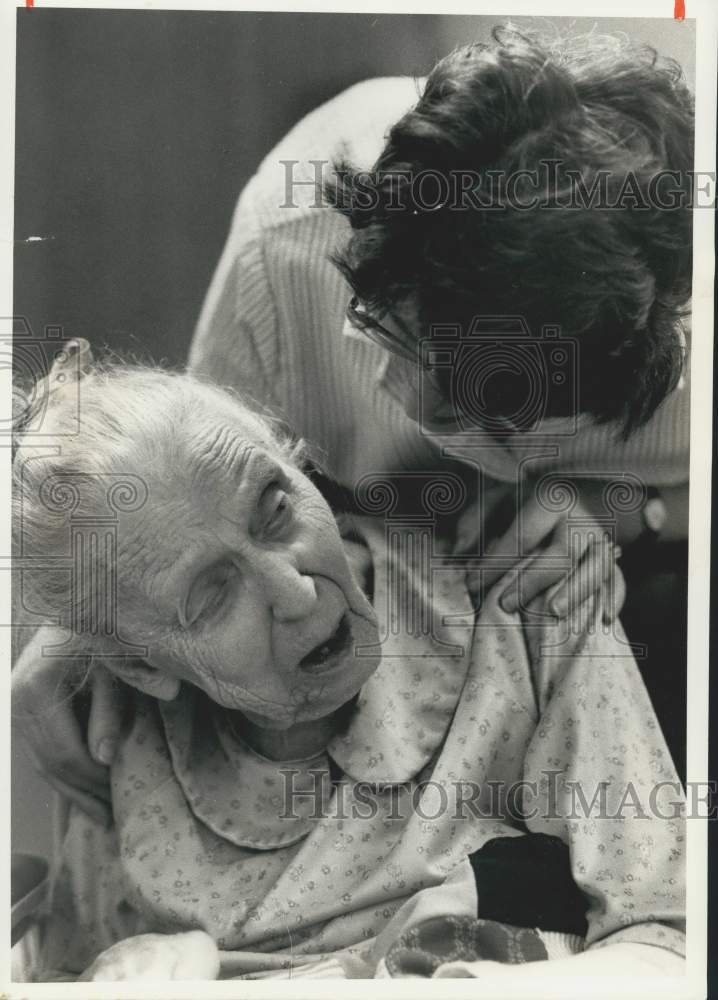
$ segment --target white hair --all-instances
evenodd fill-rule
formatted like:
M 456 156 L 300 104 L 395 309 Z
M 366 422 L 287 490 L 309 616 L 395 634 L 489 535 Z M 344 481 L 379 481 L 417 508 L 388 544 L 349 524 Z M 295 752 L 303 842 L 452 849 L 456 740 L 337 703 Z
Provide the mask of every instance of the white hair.
M 15 557 L 38 559 L 38 570 L 23 569 L 23 595 L 62 624 L 80 633 L 102 626 L 102 612 L 93 596 L 94 580 L 90 579 L 73 595 L 70 591 L 68 571 L 49 568 L 54 558 L 70 555 L 70 518 L 97 517 L 107 510 L 108 477 L 133 469 L 170 470 L 188 460 L 181 452 L 181 428 L 190 426 L 199 404 L 210 395 L 235 416 L 239 407 L 248 437 L 284 462 L 298 467 L 305 454 L 303 443 L 295 441 L 277 418 L 232 390 L 222 388 L 195 375 L 145 365 L 101 362 L 89 365 L 72 392 L 66 385 L 50 392 L 42 418 L 42 439 L 57 437 L 57 446 L 34 447 L 31 436 L 16 432 L 16 452 L 13 464 L 13 540 Z M 24 414 L 25 425 L 32 422 L 32 414 Z

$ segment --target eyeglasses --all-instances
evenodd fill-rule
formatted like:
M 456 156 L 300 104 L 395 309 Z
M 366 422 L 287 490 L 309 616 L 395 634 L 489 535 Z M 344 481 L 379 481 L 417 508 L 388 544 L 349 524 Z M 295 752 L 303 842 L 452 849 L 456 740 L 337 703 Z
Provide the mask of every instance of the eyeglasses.
M 421 369 L 428 378 L 430 388 L 433 395 L 433 409 L 437 410 L 445 399 L 444 389 L 439 380 L 437 369 L 421 360 L 419 342 L 397 318 L 392 317 L 398 330 L 390 330 L 374 317 L 362 306 L 356 294 L 351 299 L 347 308 L 347 318 L 352 325 L 366 335 L 368 339 L 389 352 L 400 357 Z M 499 415 L 481 418 L 477 413 L 471 416 L 462 412 L 453 404 L 451 417 L 434 418 L 437 422 L 446 424 L 447 430 L 451 427 L 460 426 L 467 428 L 473 424 L 477 430 L 481 429 L 491 437 L 504 439 L 522 431 L 510 418 Z
M 364 333 L 370 340 L 391 353 L 400 356 L 416 365 L 420 364 L 417 341 L 399 321 L 395 320 L 398 330 L 394 331 L 390 330 L 368 312 L 361 304 L 358 298 L 355 294 L 351 299 L 347 308 L 347 317 L 352 326 Z
M 368 339 L 392 354 L 400 357 L 422 371 L 425 378 L 424 389 L 428 399 L 429 391 L 432 397 L 431 405 L 434 410 L 440 407 L 445 393 L 438 369 L 426 360 L 422 360 L 420 342 L 397 317 L 392 317 L 397 329 L 390 330 L 368 312 L 361 304 L 358 298 L 355 294 L 351 299 L 347 308 L 347 318 L 352 325 L 366 335 Z
M 426 361 L 422 361 L 420 344 L 399 319 L 392 317 L 397 329 L 391 331 L 366 310 L 355 294 L 350 301 L 347 310 L 347 318 L 352 325 L 366 335 L 368 339 L 393 355 L 398 356 L 423 373 L 423 397 L 427 410 L 438 411 L 444 400 L 444 391 L 439 379 L 438 370 Z

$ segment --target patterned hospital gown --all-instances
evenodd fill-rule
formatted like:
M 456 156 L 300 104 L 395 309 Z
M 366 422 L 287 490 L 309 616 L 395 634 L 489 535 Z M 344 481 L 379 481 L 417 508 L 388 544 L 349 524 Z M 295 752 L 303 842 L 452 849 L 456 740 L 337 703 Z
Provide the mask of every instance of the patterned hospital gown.
M 163 704 L 138 694 L 135 718 L 111 773 L 115 826 L 107 831 L 73 807 L 65 806 L 39 980 L 78 974 L 107 946 L 134 933 L 204 928 L 219 943 L 224 978 L 306 973 L 329 966 L 350 978 L 380 976 L 388 949 L 414 924 L 436 915 L 459 920 L 482 916 L 468 855 L 497 837 L 551 834 L 568 844 L 572 875 L 587 900 L 587 935 L 575 947 L 592 948 L 619 941 L 644 942 L 683 954 L 685 861 L 684 814 L 680 784 L 621 626 L 603 627 L 601 601 L 595 597 L 563 624 L 543 614 L 540 598 L 521 614 L 502 611 L 496 586 L 475 616 L 462 572 L 433 567 L 430 578 L 415 567 L 388 570 L 382 526 L 366 522 L 361 528 L 374 560 L 374 601 L 381 627 L 382 659 L 362 690 L 347 726 L 321 754 L 309 760 L 278 763 L 260 757 L 236 736 L 225 715 L 200 693 L 186 686 L 175 701 Z

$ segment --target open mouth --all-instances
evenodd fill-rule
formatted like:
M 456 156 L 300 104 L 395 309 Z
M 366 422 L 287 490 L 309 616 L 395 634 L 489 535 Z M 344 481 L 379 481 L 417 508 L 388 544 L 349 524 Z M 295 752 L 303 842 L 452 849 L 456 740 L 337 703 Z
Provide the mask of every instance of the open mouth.
M 320 674 L 326 672 L 336 666 L 349 648 L 352 635 L 349 618 L 346 613 L 340 620 L 337 627 L 331 635 L 311 650 L 300 662 L 299 666 L 302 671 L 309 674 Z

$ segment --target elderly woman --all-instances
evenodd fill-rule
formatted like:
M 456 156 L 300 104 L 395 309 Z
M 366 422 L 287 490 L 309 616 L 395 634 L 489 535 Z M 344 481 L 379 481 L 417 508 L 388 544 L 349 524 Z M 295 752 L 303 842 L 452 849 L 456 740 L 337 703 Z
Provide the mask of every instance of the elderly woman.
M 81 380 L 79 433 L 64 437 L 59 455 L 20 442 L 14 462 L 17 551 L 45 568 L 23 573 L 24 596 L 56 621 L 53 649 L 44 630 L 45 655 L 98 658 L 136 691 L 135 710 L 112 769 L 113 828 L 108 829 L 68 802 L 62 818 L 52 892 L 34 978 L 128 979 L 297 975 L 482 975 L 510 968 L 513 973 L 682 972 L 684 856 L 680 787 L 630 652 L 619 631 L 604 630 L 600 595 L 561 623 L 544 614 L 541 599 L 522 615 L 502 609 L 496 588 L 475 615 L 462 572 L 433 560 L 429 573 L 413 528 L 403 528 L 389 547 L 382 523 L 358 518 L 345 539 L 328 505 L 299 465 L 299 454 L 271 422 L 231 394 L 188 376 L 138 367 L 90 365 Z M 549 835 L 565 843 L 585 914 L 583 935 L 546 933 L 492 920 L 468 857 L 493 843 L 522 843 L 530 834 Z M 72 398 L 61 388 L 53 392 L 47 419 L 59 434 L 73 417 Z M 419 940 L 424 963 L 405 960 Z

